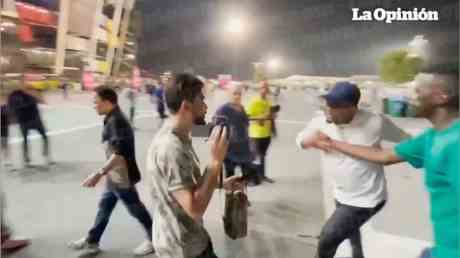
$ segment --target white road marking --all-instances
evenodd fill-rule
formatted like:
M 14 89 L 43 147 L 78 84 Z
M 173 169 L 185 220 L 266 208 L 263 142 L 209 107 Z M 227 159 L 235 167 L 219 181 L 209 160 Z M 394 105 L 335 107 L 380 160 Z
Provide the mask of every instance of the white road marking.
M 47 132 L 47 136 L 53 136 L 71 133 L 73 132 L 85 130 L 97 127 L 101 127 L 103 126 L 103 122 L 101 120 L 101 122 L 89 124 L 87 125 L 75 127 L 67 129 L 56 130 Z M 12 144 L 22 143 L 23 141 L 22 137 L 15 137 L 11 139 L 9 143 Z M 42 137 L 38 134 L 35 134 L 28 137 L 29 140 L 34 140 L 39 139 Z M 139 119 L 148 118 L 154 117 L 151 115 L 140 115 L 135 117 L 135 119 Z
M 47 132 L 48 137 L 49 136 L 54 136 L 66 134 L 75 132 L 103 126 L 102 120 L 101 122 L 93 123 L 87 125 L 74 127 L 73 128 L 57 130 Z M 137 113 L 141 113 L 143 115 L 136 116 L 135 119 L 137 119 L 150 118 L 155 117 L 156 112 L 152 111 L 146 111 L 142 110 Z M 286 120 L 276 120 L 280 123 L 305 125 L 307 123 L 306 121 Z M 22 137 L 14 137 L 10 139 L 10 144 L 13 144 L 22 143 L 23 141 Z M 34 134 L 29 136 L 29 140 L 35 140 L 40 138 L 42 137 L 38 134 Z M 57 106 L 53 106 L 51 107 L 55 107 Z

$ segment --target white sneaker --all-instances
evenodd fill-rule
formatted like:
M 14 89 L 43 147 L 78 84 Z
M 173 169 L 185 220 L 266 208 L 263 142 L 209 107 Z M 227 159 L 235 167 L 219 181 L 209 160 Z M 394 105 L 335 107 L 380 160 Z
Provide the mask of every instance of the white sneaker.
M 145 240 L 144 242 L 135 249 L 134 249 L 133 253 L 137 256 L 145 256 L 149 254 L 151 254 L 155 252 L 152 242 L 149 240 Z
M 78 256 L 80 258 L 93 257 L 100 253 L 101 251 L 98 244 L 87 244 L 81 251 Z
M 88 246 L 87 238 L 85 237 L 80 239 L 69 243 L 68 246 L 70 248 L 75 250 L 79 250 L 83 249 L 87 244 Z
M 101 252 L 101 251 L 98 244 L 91 244 L 87 242 L 87 238 L 86 237 L 79 240 L 69 243 L 69 248 L 73 249 L 74 250 L 79 250 L 82 252 L 77 256 L 79 257 L 83 257 L 94 256 Z

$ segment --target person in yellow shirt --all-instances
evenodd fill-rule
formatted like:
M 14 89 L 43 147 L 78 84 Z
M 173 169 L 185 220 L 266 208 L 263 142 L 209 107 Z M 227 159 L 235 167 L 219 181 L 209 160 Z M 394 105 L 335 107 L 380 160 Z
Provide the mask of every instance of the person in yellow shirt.
M 273 121 L 272 104 L 268 97 L 270 92 L 268 83 L 264 81 L 261 84 L 259 88 L 259 95 L 252 98 L 246 107 L 246 112 L 250 120 L 249 132 L 252 148 L 255 154 L 256 158 L 255 164 L 257 165 L 258 174 L 261 180 L 270 183 L 274 183 L 274 181 L 266 176 L 265 167 L 265 158 L 268 149 L 271 142 Z

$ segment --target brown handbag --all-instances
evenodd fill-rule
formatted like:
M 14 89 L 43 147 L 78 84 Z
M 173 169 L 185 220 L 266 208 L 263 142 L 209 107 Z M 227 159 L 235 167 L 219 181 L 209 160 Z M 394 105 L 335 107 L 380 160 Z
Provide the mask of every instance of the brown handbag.
M 234 192 L 227 192 L 225 196 L 225 211 L 223 219 L 225 233 L 232 239 L 243 238 L 247 236 L 248 214 L 247 215 L 248 203 L 248 199 L 246 193 L 242 191 L 236 191 Z
M 225 197 L 225 205 L 223 218 L 224 226 L 224 230 L 227 236 L 234 240 L 236 239 L 243 238 L 247 236 L 248 217 L 248 209 L 249 203 L 246 188 L 244 190 L 236 191 L 230 191 L 226 192 Z M 223 188 L 223 173 L 221 173 L 220 184 L 222 190 Z

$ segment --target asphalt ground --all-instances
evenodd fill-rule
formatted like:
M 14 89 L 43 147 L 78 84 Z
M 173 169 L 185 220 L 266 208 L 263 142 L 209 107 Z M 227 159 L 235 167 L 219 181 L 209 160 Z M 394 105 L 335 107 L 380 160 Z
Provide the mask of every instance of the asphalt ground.
M 6 216 L 16 236 L 23 236 L 31 239 L 32 243 L 28 248 L 9 256 L 15 258 L 53 258 L 76 257 L 76 253 L 66 247 L 68 242 L 84 236 L 94 220 L 101 186 L 95 189 L 85 189 L 80 186 L 81 181 L 90 173 L 99 168 L 104 163 L 104 154 L 101 142 L 102 118 L 97 115 L 92 107 L 92 94 L 74 94 L 67 100 L 56 94 L 47 96 L 47 104 L 41 107 L 42 115 L 47 127 L 51 145 L 51 154 L 57 164 L 50 167 L 45 166 L 41 154 L 41 140 L 37 134 L 31 135 L 31 157 L 35 167 L 31 169 L 21 169 L 21 138 L 15 125 L 11 126 L 11 144 L 13 168 L 2 168 L 2 182 L 8 202 Z M 282 106 L 278 128 L 279 134 L 270 147 L 268 158 L 268 175 L 275 180 L 275 184 L 264 184 L 248 189 L 251 206 L 249 212 L 249 234 L 247 238 L 234 241 L 224 236 L 222 218 L 223 210 L 223 195 L 216 191 L 205 217 L 205 225 L 211 235 L 217 255 L 226 258 L 247 257 L 260 258 L 283 257 L 314 257 L 317 236 L 325 219 L 319 153 L 315 151 L 303 151 L 296 148 L 294 141 L 296 135 L 314 115 L 318 108 L 312 102 L 312 97 L 298 90 L 297 92 L 284 92 L 278 101 Z M 373 221 L 373 227 L 382 232 L 425 240 L 431 239 L 431 228 L 429 224 L 427 198 L 423 186 L 421 174 L 405 165 L 397 165 L 387 169 L 387 178 L 389 182 L 389 200 L 387 206 Z M 143 239 L 142 229 L 121 204 L 113 213 L 109 225 L 101 241 L 103 252 L 99 257 L 106 258 L 132 257 L 132 251 Z M 136 152 L 140 168 L 145 171 L 145 160 L 148 147 L 160 123 L 148 96 L 142 96 L 137 101 L 136 136 Z M 203 138 L 194 139 L 194 145 L 204 167 L 208 160 L 209 147 Z M 224 102 L 226 98 L 223 92 L 218 91 L 207 100 L 209 107 L 208 116 L 212 115 L 216 107 Z M 138 186 L 141 197 L 151 211 L 152 203 L 141 182 Z M 123 109 L 127 111 L 127 102 L 123 93 L 120 97 Z M 417 123 L 403 121 L 403 126 L 418 127 Z

